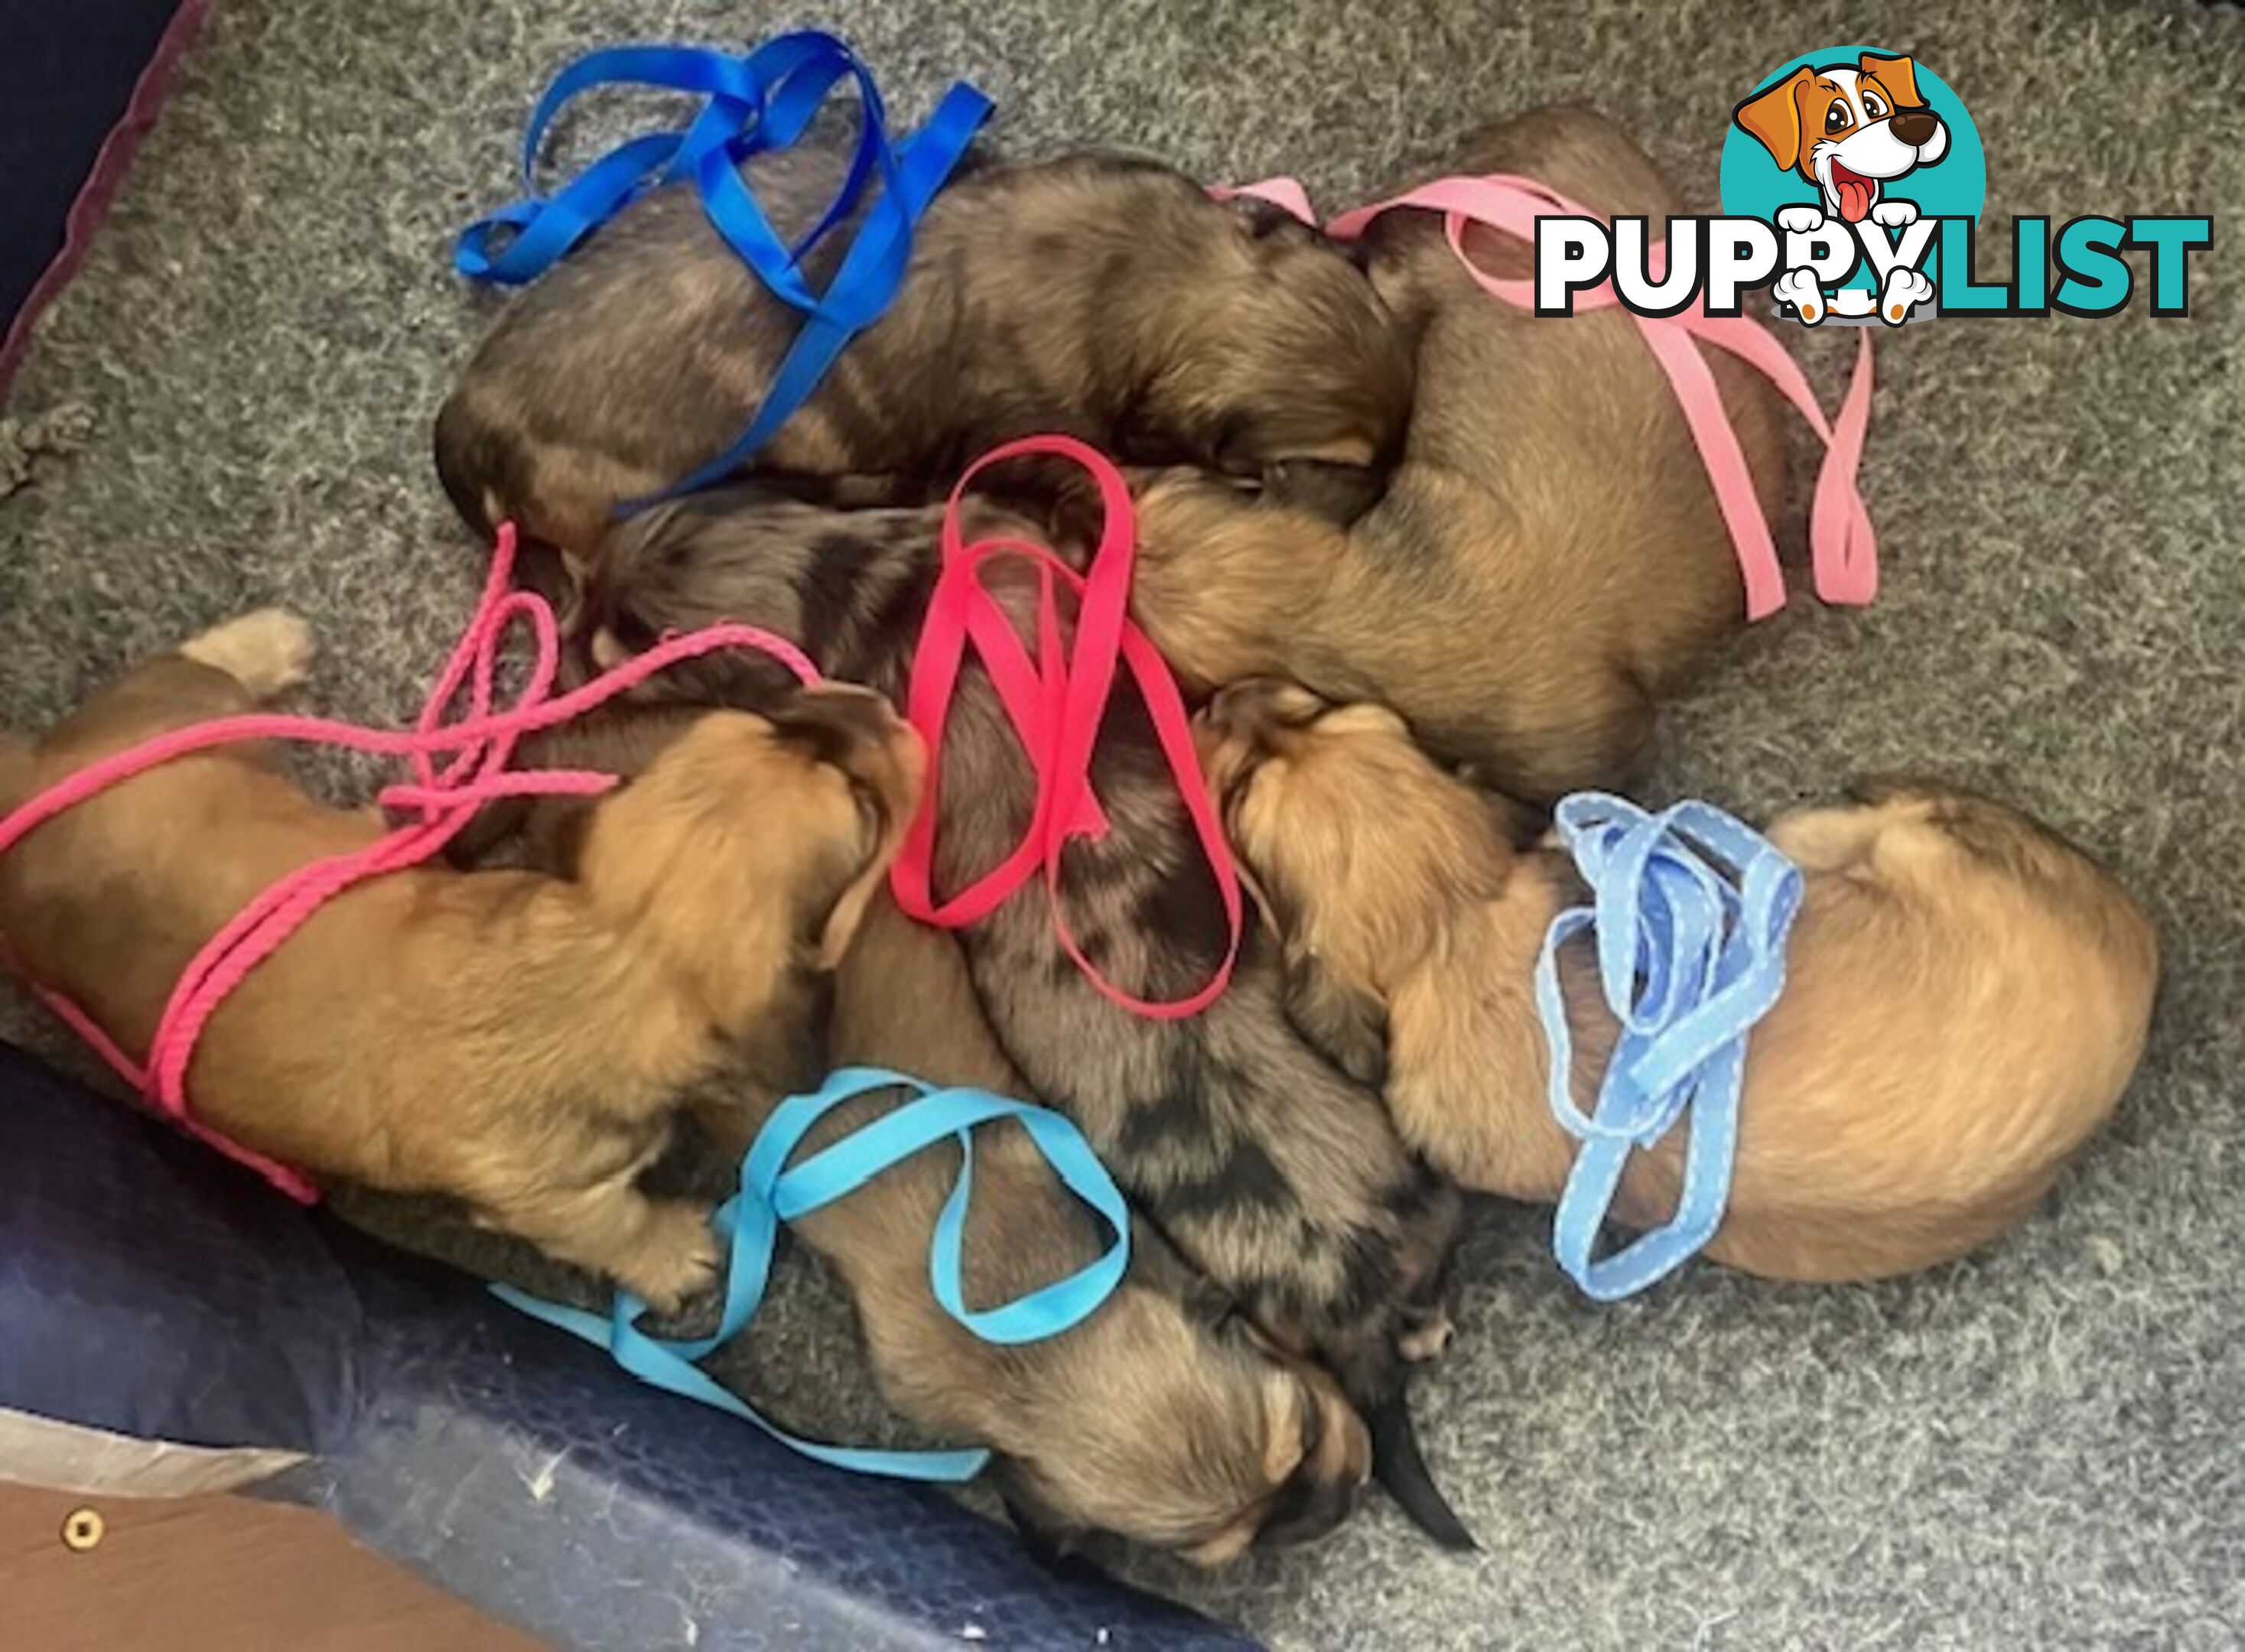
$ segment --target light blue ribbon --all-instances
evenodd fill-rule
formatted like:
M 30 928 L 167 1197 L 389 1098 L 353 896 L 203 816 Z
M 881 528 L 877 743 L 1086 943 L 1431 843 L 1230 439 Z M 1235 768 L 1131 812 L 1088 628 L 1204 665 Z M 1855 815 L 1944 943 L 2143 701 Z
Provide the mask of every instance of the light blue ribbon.
M 1557 1122 L 1581 1143 L 1555 1216 L 1553 1242 L 1559 1265 L 1594 1299 L 1611 1302 L 1634 1294 L 1674 1270 L 1713 1237 L 1726 1211 L 1736 1146 L 1740 1101 L 1749 1031 L 1776 1002 L 1784 987 L 1786 942 L 1804 889 L 1801 871 L 1757 832 L 1707 803 L 1685 801 L 1656 815 L 1604 793 L 1578 793 L 1562 801 L 1555 816 L 1594 904 L 1560 913 L 1546 935 L 1534 982 L 1550 1060 L 1550 1105 Z M 1584 930 L 1594 931 L 1603 999 L 1622 1030 L 1590 1116 L 1577 1107 L 1570 1092 L 1572 1047 L 1557 965 L 1561 944 Z M 1631 1153 L 1656 1144 L 1690 1112 L 1683 1187 L 1673 1219 L 1611 1255 L 1593 1261 L 1593 1252 Z
M 635 1324 L 646 1304 L 621 1290 L 607 1317 L 550 1303 L 501 1284 L 492 1290 L 511 1305 L 611 1352 L 617 1364 L 641 1380 L 739 1417 L 807 1457 L 840 1468 L 914 1480 L 954 1483 L 973 1479 L 988 1461 L 986 1450 L 886 1450 L 837 1446 L 804 1439 L 781 1430 L 700 1370 L 698 1363 L 743 1330 L 761 1306 L 780 1225 L 841 1199 L 891 1168 L 946 1138 L 956 1140 L 961 1155 L 958 1179 L 939 1215 L 930 1248 L 931 1290 L 940 1306 L 971 1333 L 992 1344 L 1017 1344 L 1055 1336 L 1082 1323 L 1103 1304 L 1127 1271 L 1129 1255 L 1129 1209 L 1119 1190 L 1074 1124 L 1048 1109 L 970 1088 L 940 1088 L 900 1073 L 873 1067 L 838 1070 L 816 1093 L 790 1097 L 773 1110 L 743 1160 L 738 1192 L 718 1209 L 712 1225 L 730 1257 L 719 1325 L 706 1337 L 668 1341 L 646 1335 Z M 964 1299 L 962 1250 L 973 1183 L 973 1131 L 1003 1118 L 1018 1121 L 1064 1183 L 1102 1219 L 1115 1236 L 1102 1255 L 1073 1274 L 992 1309 L 971 1310 Z M 788 1162 L 809 1131 L 832 1108 L 873 1091 L 899 1087 L 916 1093 L 916 1099 L 885 1114 L 790 1168 Z
M 526 130 L 523 162 L 527 196 L 471 224 L 458 239 L 454 266 L 466 278 L 515 286 L 535 280 L 609 219 L 652 188 L 691 179 L 711 225 L 762 283 L 806 318 L 749 427 L 728 449 L 659 495 L 625 505 L 624 512 L 716 484 L 743 466 L 811 396 L 851 338 L 885 314 L 902 285 L 917 225 L 993 109 L 990 100 L 967 83 L 953 85 L 924 128 L 893 146 L 874 79 L 844 42 L 821 31 L 783 34 L 745 56 L 684 46 L 627 46 L 593 51 L 561 71 L 541 98 Z M 745 157 L 797 143 L 835 86 L 846 78 L 857 86 L 861 108 L 858 140 L 844 185 L 818 222 L 791 247 L 782 241 L 737 170 Z M 642 134 L 611 149 L 548 196 L 539 193 L 536 163 L 550 125 L 567 102 L 587 90 L 608 84 L 648 86 L 708 98 L 685 132 Z M 881 182 L 824 292 L 813 290 L 800 261 L 855 209 L 876 173 Z

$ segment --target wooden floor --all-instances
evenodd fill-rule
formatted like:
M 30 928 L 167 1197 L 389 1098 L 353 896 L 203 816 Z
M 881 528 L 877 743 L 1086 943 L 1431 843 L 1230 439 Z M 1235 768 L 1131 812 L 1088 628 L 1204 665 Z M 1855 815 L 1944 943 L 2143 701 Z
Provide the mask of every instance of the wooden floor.
M 96 1499 L 0 1486 L 0 1641 L 16 1652 L 539 1652 L 540 1642 L 494 1622 L 357 1544 L 326 1514 L 227 1497 L 158 1501 Z M 86 1509 L 99 1516 L 100 1536 L 91 1547 L 73 1547 L 65 1532 L 84 1544 Z

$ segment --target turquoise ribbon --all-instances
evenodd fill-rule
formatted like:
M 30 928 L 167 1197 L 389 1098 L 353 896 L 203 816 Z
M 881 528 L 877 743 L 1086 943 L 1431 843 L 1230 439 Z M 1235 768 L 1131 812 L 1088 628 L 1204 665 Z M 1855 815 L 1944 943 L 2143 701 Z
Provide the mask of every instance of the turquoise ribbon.
M 884 315 L 901 288 L 917 225 L 992 110 L 991 101 L 967 83 L 953 84 L 921 131 L 893 145 L 875 80 L 844 42 L 821 31 L 783 34 L 746 55 L 684 46 L 627 46 L 593 51 L 562 70 L 541 98 L 526 130 L 522 163 L 528 195 L 471 224 L 458 239 L 454 267 L 463 277 L 510 286 L 532 281 L 629 204 L 656 186 L 691 180 L 712 227 L 769 290 L 806 318 L 752 420 L 732 445 L 660 495 L 626 505 L 626 512 L 715 484 L 743 466 L 811 396 L 851 337 Z M 843 186 L 817 224 L 790 247 L 782 241 L 737 169 L 746 157 L 797 143 L 834 88 L 846 78 L 857 86 L 861 108 L 858 139 Z M 608 151 L 548 196 L 539 193 L 536 164 L 550 125 L 571 99 L 596 85 L 641 85 L 707 99 L 686 131 L 641 134 Z M 800 261 L 856 209 L 877 174 L 880 184 L 824 292 L 812 289 Z
M 1535 991 L 1550 1058 L 1550 1105 L 1558 1123 L 1581 1143 L 1554 1219 L 1553 1246 L 1559 1264 L 1587 1295 L 1603 1302 L 1627 1297 L 1673 1271 L 1713 1237 L 1727 1206 L 1749 1031 L 1776 1002 L 1784 987 L 1786 944 L 1804 889 L 1801 871 L 1756 831 L 1706 802 L 1683 802 L 1655 816 L 1608 794 L 1580 793 L 1561 801 L 1556 824 L 1594 899 L 1590 906 L 1569 909 L 1552 922 L 1536 968 Z M 1571 1098 L 1572 1048 L 1557 963 L 1561 944 L 1584 930 L 1594 931 L 1604 1005 L 1623 1029 L 1587 1117 Z M 1690 1114 L 1683 1187 L 1672 1220 L 1603 1259 L 1592 1256 L 1631 1154 L 1656 1144 Z
M 503 1285 L 491 1287 L 508 1304 L 611 1352 L 618 1365 L 646 1383 L 739 1417 L 808 1458 L 840 1468 L 914 1480 L 953 1483 L 973 1479 L 988 1462 L 984 1450 L 886 1450 L 839 1446 L 801 1439 L 775 1425 L 700 1369 L 698 1363 L 743 1330 L 762 1304 L 780 1226 L 841 1199 L 899 1162 L 949 1137 L 961 1153 L 958 1179 L 940 1213 L 930 1249 L 931 1288 L 939 1304 L 971 1333 L 992 1344 L 1016 1344 L 1055 1336 L 1082 1323 L 1103 1304 L 1127 1271 L 1129 1256 L 1129 1210 L 1122 1195 L 1075 1126 L 1048 1109 L 971 1088 L 936 1087 L 905 1074 L 872 1067 L 836 1071 L 817 1092 L 785 1099 L 767 1120 L 743 1161 L 738 1191 L 716 1211 L 712 1225 L 730 1258 L 719 1324 L 708 1337 L 669 1340 L 651 1337 L 636 1327 L 646 1303 L 620 1290 L 607 1317 L 554 1303 Z M 1019 1122 L 1065 1184 L 1103 1220 L 1114 1236 L 1100 1256 L 1069 1276 L 990 1310 L 971 1310 L 964 1299 L 962 1251 L 973 1184 L 973 1134 L 980 1126 L 1006 1118 Z M 881 1115 L 790 1168 L 789 1161 L 810 1130 L 832 1108 L 873 1091 L 899 1087 L 916 1093 L 916 1099 Z

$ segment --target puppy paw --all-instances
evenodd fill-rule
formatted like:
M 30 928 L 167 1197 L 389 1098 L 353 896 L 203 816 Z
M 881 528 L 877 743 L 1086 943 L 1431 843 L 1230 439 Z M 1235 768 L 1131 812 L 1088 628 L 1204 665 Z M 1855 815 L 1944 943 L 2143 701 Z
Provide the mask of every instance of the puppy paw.
M 1930 278 L 1916 270 L 1897 267 L 1889 274 L 1882 289 L 1879 302 L 1880 319 L 1890 326 L 1898 326 L 1904 322 L 1916 305 L 1932 301 L 1935 288 Z
M 1902 199 L 1879 201 L 1871 210 L 1870 216 L 1875 223 L 1888 228 L 1899 228 L 1916 222 L 1919 216 L 1919 209 L 1915 203 Z
M 1790 233 L 1810 234 L 1821 228 L 1826 221 L 1825 214 L 1815 206 L 1793 205 L 1780 207 L 1776 215 L 1776 223 L 1780 229 Z
M 1814 326 L 1823 319 L 1827 312 L 1822 288 L 1814 270 L 1805 267 L 1782 274 L 1772 286 L 1772 295 L 1781 302 L 1792 305 L 1804 325 Z
M 183 656 L 234 676 L 254 699 L 268 700 L 305 681 L 316 650 L 311 627 L 301 618 L 278 607 L 256 611 L 214 627 L 181 646 Z
M 709 1210 L 698 1205 L 677 1201 L 655 1203 L 632 1256 L 619 1259 L 611 1269 L 617 1281 L 661 1315 L 674 1314 L 688 1302 L 716 1286 L 722 1273 L 722 1256 L 709 1222 Z

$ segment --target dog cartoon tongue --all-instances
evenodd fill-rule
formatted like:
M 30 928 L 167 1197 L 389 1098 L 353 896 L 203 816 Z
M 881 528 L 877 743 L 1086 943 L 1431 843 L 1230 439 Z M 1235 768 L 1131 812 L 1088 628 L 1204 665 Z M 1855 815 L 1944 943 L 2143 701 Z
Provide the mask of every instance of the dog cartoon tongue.
M 1860 222 L 1868 215 L 1876 193 L 1876 184 L 1835 162 L 1832 169 L 1832 182 L 1838 193 L 1841 216 L 1849 223 Z

